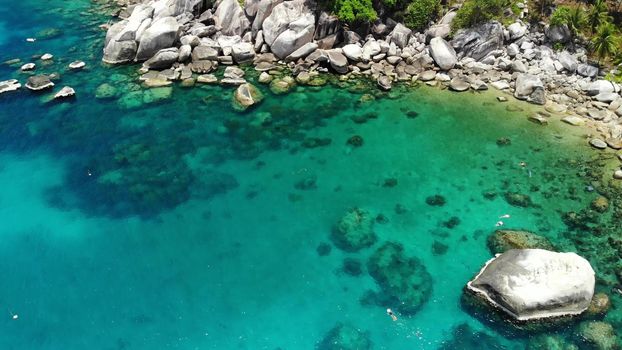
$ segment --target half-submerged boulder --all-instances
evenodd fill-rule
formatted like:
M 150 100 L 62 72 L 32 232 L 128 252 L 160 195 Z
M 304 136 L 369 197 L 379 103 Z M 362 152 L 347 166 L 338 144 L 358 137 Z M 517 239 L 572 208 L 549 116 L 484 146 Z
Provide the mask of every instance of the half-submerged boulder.
M 594 293 L 595 279 L 594 272 L 589 262 L 575 253 L 558 253 L 540 249 L 512 249 L 488 261 L 475 278 L 466 284 L 468 290 L 483 298 L 494 307 L 500 309 L 518 321 L 536 320 L 545 318 L 578 315 L 588 309 Z

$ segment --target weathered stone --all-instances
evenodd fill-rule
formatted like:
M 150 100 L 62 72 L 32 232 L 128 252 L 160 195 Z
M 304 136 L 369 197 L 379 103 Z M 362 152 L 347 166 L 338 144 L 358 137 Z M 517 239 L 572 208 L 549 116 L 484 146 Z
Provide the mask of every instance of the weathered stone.
M 218 82 L 218 80 L 216 76 L 212 74 L 203 74 L 198 76 L 196 81 L 197 83 L 210 84 L 214 84 Z
M 303 0 L 293 0 L 284 2 L 274 6 L 271 13 L 263 22 L 262 29 L 265 42 L 269 45 L 272 52 L 278 57 L 282 59 L 286 57 L 305 44 L 312 41 L 315 28 L 315 17 L 312 11 L 307 7 L 307 3 Z
M 68 86 L 64 86 L 59 92 L 57 92 L 54 96 L 55 99 L 59 99 L 71 97 L 75 96 L 75 90 L 72 88 Z
M 214 14 L 215 24 L 221 28 L 221 33 L 225 35 L 237 35 L 242 36 L 246 31 L 250 29 L 250 23 L 241 7 L 239 2 L 236 0 L 222 0 L 218 5 Z
M 450 82 L 450 86 L 449 84 L 450 89 L 454 91 L 461 92 L 469 90 L 470 86 L 468 82 L 463 79 L 459 77 L 454 77 Z
M 232 45 L 232 56 L 235 62 L 239 64 L 252 62 L 255 56 L 255 51 L 253 46 L 251 43 L 243 42 Z
M 456 53 L 452 46 L 442 38 L 437 37 L 431 40 L 429 48 L 431 56 L 439 67 L 444 70 L 448 70 L 453 68 L 457 62 L 457 58 Z
M 28 78 L 27 83 L 24 85 L 30 90 L 37 91 L 46 89 L 50 88 L 54 86 L 54 84 L 47 75 L 36 75 Z
M 588 261 L 574 253 L 558 253 L 540 249 L 512 249 L 488 261 L 475 278 L 467 284 L 467 289 L 482 297 L 495 307 L 501 309 L 517 320 L 533 320 L 551 317 L 578 315 L 585 311 L 589 306 L 594 293 L 595 279 L 593 270 Z
M 512 249 L 537 249 L 554 250 L 554 247 L 548 239 L 531 232 L 522 230 L 497 230 L 488 237 L 487 244 L 492 254 L 496 254 L 503 253 Z
M 163 69 L 170 68 L 173 64 L 177 62 L 179 58 L 179 50 L 174 47 L 160 50 L 152 57 L 143 63 L 143 67 L 147 69 Z
M 14 91 L 15 91 L 21 88 L 21 84 L 15 79 L 11 79 L 4 81 L 0 81 L 0 94 L 7 92 Z
M 144 61 L 154 56 L 159 50 L 172 47 L 175 42 L 178 38 L 180 30 L 180 26 L 174 17 L 164 17 L 154 21 L 149 28 L 147 28 L 140 38 L 140 40 L 136 55 L 136 61 Z
M 607 147 L 607 146 L 606 142 L 600 139 L 594 138 L 589 141 L 589 144 L 595 148 L 600 149 L 606 149 Z
M 347 59 L 340 51 L 334 50 L 328 50 L 327 52 L 329 60 L 331 66 L 336 72 L 340 74 L 344 74 L 348 72 L 348 63 Z
M 234 95 L 235 100 L 238 107 L 244 110 L 260 102 L 263 98 L 262 94 L 256 87 L 248 83 L 239 85 Z
M 78 70 L 84 68 L 86 65 L 86 63 L 82 61 L 73 61 L 67 66 L 71 69 L 74 70 Z
M 385 75 L 380 75 L 377 80 L 377 84 L 382 90 L 386 91 L 391 90 L 392 86 L 391 78 Z
M 565 116 L 567 117 L 563 117 L 561 120 L 566 123 L 575 126 L 580 126 L 585 124 L 585 120 L 582 118 L 578 116 Z

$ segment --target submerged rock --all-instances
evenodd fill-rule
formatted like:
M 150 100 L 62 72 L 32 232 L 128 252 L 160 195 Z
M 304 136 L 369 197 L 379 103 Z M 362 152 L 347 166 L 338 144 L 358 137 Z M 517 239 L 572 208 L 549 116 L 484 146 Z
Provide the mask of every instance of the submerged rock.
M 347 325 L 339 323 L 330 330 L 317 347 L 318 350 L 368 350 L 372 348 L 372 343 L 367 332 L 364 332 L 350 325 Z
M 368 260 L 367 266 L 369 273 L 376 281 L 380 287 L 380 292 L 375 294 L 375 300 L 377 304 L 386 307 L 390 306 L 402 314 L 411 315 L 415 314 L 425 303 L 429 299 L 432 289 L 432 279 L 426 268 L 418 258 L 405 256 L 403 246 L 399 244 L 391 242 L 387 242 L 378 248 Z
M 487 244 L 492 254 L 504 253 L 505 252 L 512 249 L 530 249 L 535 248 L 549 250 L 554 250 L 554 247 L 548 239 L 528 231 L 518 230 L 497 230 L 488 237 Z
M 95 97 L 98 99 L 106 99 L 113 98 L 115 97 L 117 93 L 117 89 L 113 86 L 107 83 L 104 83 L 97 87 L 97 88 L 95 92 Z
M 246 83 L 239 86 L 236 90 L 234 95 L 234 99 L 238 108 L 244 110 L 262 101 L 263 100 L 263 96 L 257 88 L 251 84 Z
M 505 194 L 504 192 L 504 197 L 507 203 L 514 206 L 521 207 L 529 207 L 533 205 L 531 199 L 528 195 L 515 192 L 506 192 Z
M 463 323 L 454 328 L 451 340 L 443 343 L 444 344 L 437 349 L 440 350 L 474 349 L 491 350 L 508 350 L 505 346 L 501 344 L 497 338 L 487 333 L 480 331 L 476 331 L 470 327 L 467 323 Z
M 468 290 L 483 298 L 493 306 L 504 311 L 513 318 L 522 321 L 562 316 L 579 315 L 587 309 L 593 297 L 595 281 L 594 272 L 588 261 L 574 253 L 558 253 L 540 249 L 512 249 L 488 261 L 475 278 L 466 285 Z
M 333 228 L 331 238 L 337 247 L 346 251 L 357 251 L 370 246 L 376 242 L 377 238 L 373 228 L 374 224 L 374 219 L 369 211 L 357 208 L 353 208 L 346 213 Z
M 608 323 L 600 321 L 590 321 L 581 323 L 579 330 L 580 337 L 589 345 L 595 349 L 602 350 L 611 350 L 618 349 L 617 336 L 615 331 L 612 325 Z

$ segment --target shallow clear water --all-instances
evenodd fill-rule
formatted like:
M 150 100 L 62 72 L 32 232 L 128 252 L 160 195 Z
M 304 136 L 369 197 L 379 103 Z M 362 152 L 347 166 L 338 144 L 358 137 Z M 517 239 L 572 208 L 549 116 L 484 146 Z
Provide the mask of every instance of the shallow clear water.
M 298 88 L 290 94 L 278 97 L 262 87 L 266 100 L 247 114 L 234 111 L 231 104 L 232 89 L 216 87 L 159 89 L 164 98 L 156 102 L 136 84 L 133 67 L 103 67 L 99 61 L 104 32 L 96 27 L 107 19 L 102 6 L 84 1 L 46 1 L 27 0 L 1 12 L 1 20 L 14 31 L 0 34 L 0 62 L 17 57 L 27 62 L 32 55 L 50 52 L 56 56 L 53 63 L 41 65 L 36 72 L 61 73 L 55 89 L 71 84 L 78 94 L 73 102 L 48 102 L 49 95 L 22 91 L 0 96 L 0 247 L 0 271 L 4 271 L 0 291 L 0 347 L 4 349 L 314 349 L 338 322 L 364 330 L 376 349 L 493 348 L 495 341 L 506 348 L 523 348 L 530 334 L 506 338 L 494 325 L 482 323 L 461 306 L 462 287 L 491 255 L 485 243 L 500 215 L 512 214 L 505 227 L 537 231 L 570 251 L 576 248 L 561 234 L 565 229 L 559 213 L 585 207 L 596 195 L 585 191 L 586 182 L 575 163 L 591 157 L 576 131 L 556 120 L 546 128 L 531 123 L 525 118 L 534 107 L 520 104 L 522 111 L 510 112 L 495 100 L 495 93 L 461 95 L 420 87 L 379 94 L 373 102 L 361 102 L 361 97 L 372 89 L 351 87 Z M 407 256 L 418 257 L 432 277 L 432 293 L 420 310 L 393 323 L 384 310 L 400 305 L 370 305 L 361 301 L 367 290 L 380 290 L 366 270 L 366 260 L 386 241 L 402 243 Z M 353 206 L 386 216 L 388 222 L 375 224 L 378 243 L 355 253 L 344 252 L 331 244 L 331 228 Z M 513 207 L 502 198 L 505 192 L 528 193 L 536 205 L 529 208 Z M 352 276 L 342 270 L 345 257 L 362 262 L 362 275 Z M 95 92 L 103 82 L 119 89 L 112 99 L 95 99 Z M 28 44 L 23 40 L 51 27 L 62 29 L 47 39 Z M 16 66 L 1 65 L 0 77 L 26 79 Z M 77 58 L 87 61 L 87 70 L 69 73 L 65 66 Z M 426 205 L 427 196 L 443 195 L 448 203 L 440 207 Z M 346 142 L 353 134 L 363 137 L 362 147 L 350 147 Z M 330 145 L 308 148 L 311 139 L 330 139 Z M 321 243 L 332 245 L 329 255 L 317 254 Z M 465 323 L 471 328 L 454 338 L 453 330 Z M 512 140 L 509 146 L 496 145 L 502 136 Z M 352 121 L 363 114 L 371 117 L 362 124 Z M 456 226 L 446 223 L 453 217 L 460 218 Z M 497 195 L 485 199 L 486 191 Z

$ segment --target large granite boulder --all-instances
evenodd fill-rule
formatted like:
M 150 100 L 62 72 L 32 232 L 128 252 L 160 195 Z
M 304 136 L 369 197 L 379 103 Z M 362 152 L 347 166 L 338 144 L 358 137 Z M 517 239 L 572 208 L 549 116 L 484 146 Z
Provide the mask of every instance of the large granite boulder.
M 55 85 L 54 84 L 47 75 L 35 75 L 29 77 L 25 85 L 27 89 L 34 91 L 38 91 L 47 89 L 51 88 Z
M 332 49 L 327 51 L 329 62 L 331 66 L 336 72 L 340 74 L 344 74 L 348 72 L 348 61 L 346 57 L 342 54 L 341 50 Z
M 157 69 L 155 70 L 170 68 L 174 63 L 178 61 L 179 57 L 179 51 L 176 47 L 171 48 L 163 49 L 159 51 L 152 57 L 143 63 L 143 67 L 150 69 Z
M 263 98 L 263 96 L 259 90 L 253 85 L 248 83 L 245 83 L 238 86 L 234 95 L 235 105 L 239 110 L 244 110 L 260 102 Z
M 457 58 L 456 53 L 454 49 L 448 42 L 443 39 L 439 37 L 436 37 L 431 39 L 429 47 L 430 54 L 436 63 L 441 69 L 445 70 L 449 70 L 453 68 L 457 62 Z
M 545 30 L 545 34 L 547 38 L 552 42 L 557 43 L 565 43 L 569 41 L 571 37 L 570 31 L 566 25 L 550 25 Z
M 613 82 L 607 80 L 601 79 L 602 80 L 597 80 L 590 83 L 584 86 L 583 89 L 587 94 L 593 96 L 606 93 L 620 93 L 620 86 Z
M 292 0 L 276 5 L 269 16 L 264 21 L 262 27 L 264 39 L 265 43 L 270 46 L 271 50 L 277 57 L 282 59 L 286 57 L 297 49 L 312 41 L 315 28 L 315 16 L 304 0 Z
M 398 23 L 395 27 L 391 33 L 391 42 L 394 43 L 401 48 L 403 48 L 407 45 L 410 38 L 412 32 L 411 30 L 400 23 Z
M 144 61 L 154 56 L 159 50 L 172 47 L 180 33 L 180 25 L 174 17 L 164 17 L 154 21 L 148 29 L 141 35 L 136 55 L 136 61 Z
M 255 57 L 255 52 L 254 48 L 252 44 L 247 42 L 241 42 L 233 45 L 232 48 L 232 55 L 234 60 L 239 64 L 252 62 Z
M 491 21 L 479 25 L 472 28 L 459 30 L 454 37 L 451 44 L 460 58 L 466 57 L 470 57 L 478 61 L 483 59 L 490 53 L 495 50 L 500 50 L 503 46 L 504 40 L 503 27 L 499 22 Z
M 259 0 L 256 6 L 256 11 L 254 19 L 251 28 L 252 32 L 252 36 L 255 37 L 262 28 L 263 23 L 266 18 L 271 15 L 273 8 L 284 1 L 282 0 Z
M 146 28 L 148 28 L 152 21 L 152 17 L 154 13 L 154 7 L 138 4 L 135 8 L 120 32 L 113 38 L 117 41 L 135 40 L 138 41 Z
M 526 100 L 530 102 L 543 105 L 547 101 L 543 98 L 544 92 L 544 86 L 540 78 L 534 75 L 528 74 L 519 74 L 516 79 L 515 86 L 515 90 L 514 95 L 517 99 Z
M 598 76 L 599 70 L 599 68 L 591 65 L 582 63 L 577 66 L 577 73 L 582 76 L 590 78 L 594 78 Z
M 577 69 L 578 65 L 578 61 L 577 60 L 574 56 L 567 51 L 563 51 L 559 53 L 557 58 L 567 72 L 574 73 Z
M 221 26 L 221 33 L 225 35 L 237 35 L 242 36 L 250 27 L 250 23 L 245 14 L 244 11 L 237 0 L 222 0 L 218 6 L 214 14 L 216 25 Z
M 588 308 L 594 294 L 595 278 L 593 269 L 588 261 L 574 253 L 558 253 L 540 249 L 512 249 L 488 261 L 475 278 L 466 284 L 468 290 L 483 298 L 493 306 L 504 311 L 514 319 L 522 321 L 581 314 Z
M 527 30 L 526 25 L 525 27 L 522 23 L 516 22 L 508 26 L 507 28 L 510 38 L 510 40 L 514 40 L 518 39 L 522 37 L 526 34 Z

